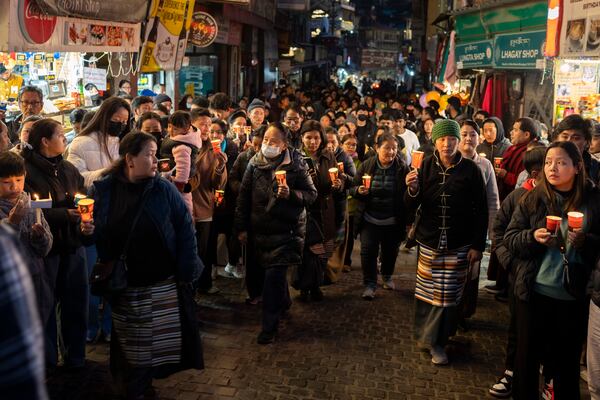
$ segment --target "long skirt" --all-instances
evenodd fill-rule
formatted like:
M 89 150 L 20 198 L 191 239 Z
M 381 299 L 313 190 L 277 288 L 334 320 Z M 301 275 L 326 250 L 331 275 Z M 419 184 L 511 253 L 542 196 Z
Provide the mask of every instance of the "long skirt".
M 417 278 L 415 295 L 416 299 L 414 336 L 417 341 L 424 345 L 431 346 L 446 346 L 449 337 L 455 334 L 458 321 L 458 311 L 457 307 L 461 300 L 466 280 L 468 267 L 467 254 L 469 246 L 454 250 L 439 251 L 420 244 L 419 248 Z

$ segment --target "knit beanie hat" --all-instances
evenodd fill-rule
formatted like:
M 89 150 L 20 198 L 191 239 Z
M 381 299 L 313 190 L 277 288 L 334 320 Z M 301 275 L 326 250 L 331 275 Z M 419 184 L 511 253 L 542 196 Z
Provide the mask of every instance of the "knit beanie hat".
M 448 119 L 443 119 L 437 121 L 434 125 L 432 131 L 432 141 L 435 145 L 436 140 L 442 137 L 447 136 L 453 136 L 460 140 L 460 126 L 456 121 Z
M 258 98 L 254 98 L 248 107 L 247 110 L 249 114 L 253 109 L 260 108 L 265 109 L 265 103 L 259 99 Z
M 160 104 L 164 102 L 172 102 L 172 100 L 168 95 L 164 94 L 158 94 L 154 99 L 154 104 Z

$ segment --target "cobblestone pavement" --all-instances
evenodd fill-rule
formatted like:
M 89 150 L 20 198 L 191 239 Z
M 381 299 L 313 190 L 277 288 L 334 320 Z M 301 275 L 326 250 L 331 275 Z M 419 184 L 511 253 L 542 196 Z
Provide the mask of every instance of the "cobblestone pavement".
M 463 400 L 488 398 L 487 389 L 501 371 L 504 357 L 505 329 L 508 320 L 507 305 L 494 301 L 492 296 L 481 290 L 477 312 L 471 320 L 471 329 L 456 336 L 448 349 L 451 365 L 442 367 L 432 366 L 429 354 L 420 350 L 412 339 L 413 296 L 416 265 L 415 254 L 401 253 L 397 263 L 395 280 L 397 288 L 394 292 L 378 289 L 376 299 L 370 303 L 361 299 L 361 274 L 358 267 L 343 275 L 340 281 L 324 289 L 324 302 L 305 304 L 295 301 L 291 311 L 291 318 L 285 321 L 274 345 L 262 346 L 256 344 L 260 318 L 260 308 L 243 304 L 245 295 L 240 280 L 218 278 L 216 284 L 221 290 L 220 294 L 205 298 L 200 309 L 206 367 L 204 371 L 185 371 L 154 383 L 160 398 L 189 400 L 212 399 L 258 399 L 262 400 L 313 399 L 446 399 Z M 68 374 L 61 373 L 49 380 L 48 385 L 53 399 L 87 400 L 116 398 L 108 370 L 108 346 L 104 344 L 88 346 L 88 363 L 84 371 Z M 360 258 L 355 250 L 355 265 Z

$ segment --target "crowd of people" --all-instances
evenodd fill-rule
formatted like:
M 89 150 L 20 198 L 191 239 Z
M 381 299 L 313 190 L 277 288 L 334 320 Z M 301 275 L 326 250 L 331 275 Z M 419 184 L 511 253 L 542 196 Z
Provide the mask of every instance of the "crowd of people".
M 23 389 L 45 399 L 43 375 L 56 373 L 56 368 L 79 369 L 85 366 L 85 342 L 110 341 L 111 372 L 123 396 L 133 399 L 152 397 L 152 380 L 183 369 L 203 369 L 202 351 L 194 306 L 202 297 L 218 294 L 216 277 L 245 278 L 248 306 L 262 306 L 262 327 L 256 343 L 271 344 L 292 305 L 288 284 L 299 291 L 298 301 L 322 301 L 323 289 L 360 264 L 363 280 L 362 299 L 375 301 L 378 289 L 395 290 L 394 271 L 399 251 L 417 251 L 414 327 L 414 340 L 430 353 L 433 365 L 449 364 L 445 347 L 460 326 L 467 328 L 476 308 L 483 252 L 491 252 L 487 278 L 495 283 L 485 288 L 501 302 L 508 302 L 510 318 L 504 370 L 488 392 L 497 398 L 538 399 L 540 373 L 544 380 L 543 395 L 563 399 L 579 398 L 580 358 L 587 353 L 587 379 L 592 397 L 600 400 L 600 275 L 595 274 L 600 249 L 600 125 L 573 114 L 550 129 L 530 117 L 517 118 L 507 134 L 502 121 L 451 96 L 445 111 L 433 100 L 424 108 L 413 98 L 386 93 L 361 95 L 353 85 L 316 87 L 308 91 L 282 85 L 271 98 L 244 99 L 235 105 L 225 93 L 183 99 L 176 106 L 166 94 L 130 98 L 125 81 L 119 94 L 103 101 L 95 111 L 75 110 L 70 115 L 72 131 L 41 115 L 44 94 L 34 86 L 23 86 L 19 95 L 20 115 L 8 124 L 0 123 L 0 287 L 13 306 L 0 305 L 16 324 L 0 338 L 9 355 L 18 354 L 15 363 L 0 355 L 0 390 L 17 399 Z M 360 260 L 352 260 L 355 239 L 360 239 Z M 32 351 L 43 346 L 43 363 Z

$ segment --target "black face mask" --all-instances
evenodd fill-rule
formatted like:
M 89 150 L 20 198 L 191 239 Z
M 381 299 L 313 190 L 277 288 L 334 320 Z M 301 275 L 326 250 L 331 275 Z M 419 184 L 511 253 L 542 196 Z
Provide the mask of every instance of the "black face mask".
M 358 116 L 358 120 L 361 121 L 365 121 L 367 120 L 367 116 L 363 114 L 361 114 Z
M 120 135 L 124 130 L 126 126 L 127 125 L 119 122 L 112 121 L 108 121 L 107 133 L 111 136 L 116 137 Z

